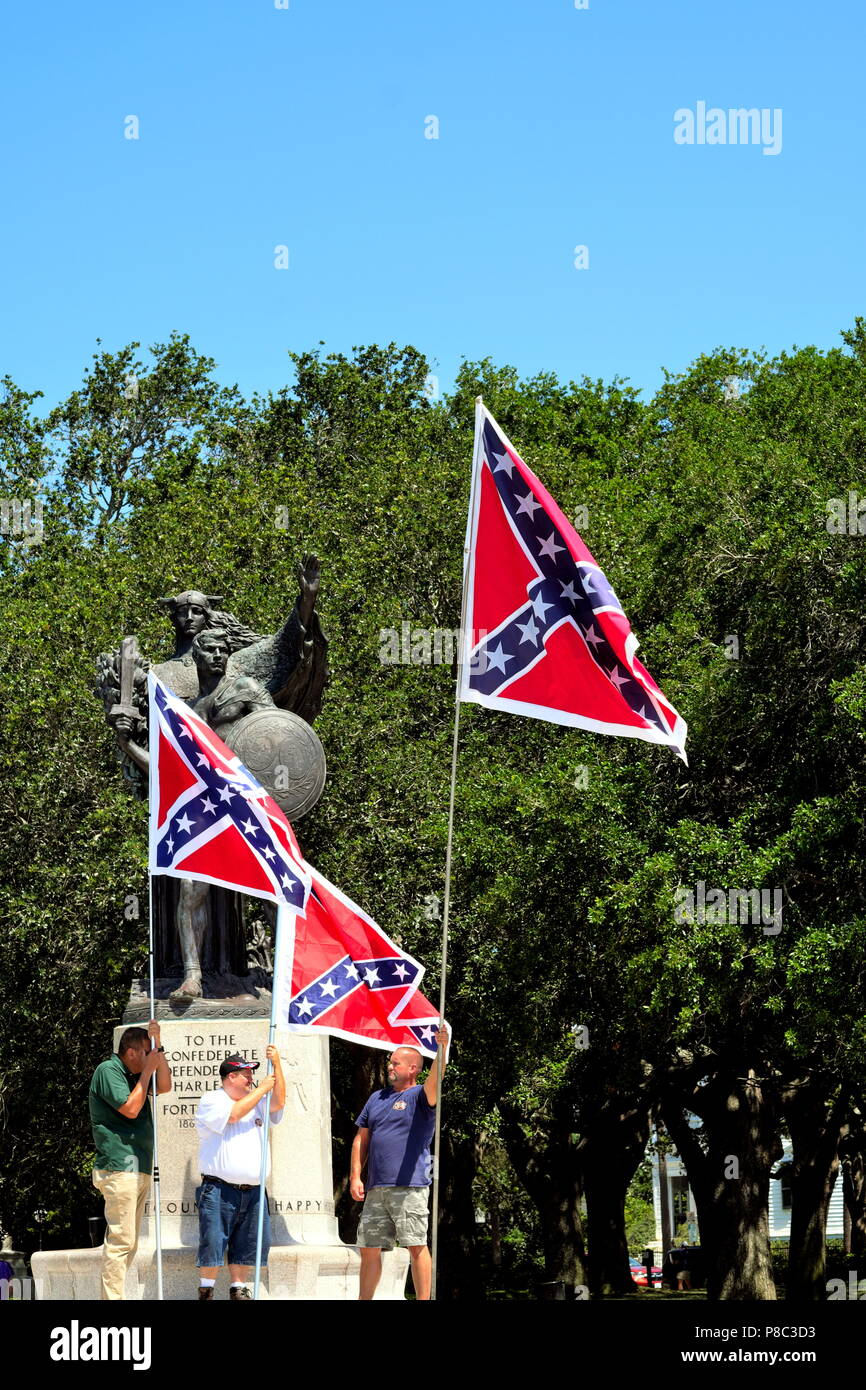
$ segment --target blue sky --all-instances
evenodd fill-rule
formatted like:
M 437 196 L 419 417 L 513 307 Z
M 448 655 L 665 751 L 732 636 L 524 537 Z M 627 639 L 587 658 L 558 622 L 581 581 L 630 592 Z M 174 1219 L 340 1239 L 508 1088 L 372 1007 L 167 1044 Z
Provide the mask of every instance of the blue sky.
M 75 386 L 95 347 L 162 341 L 176 328 L 218 361 L 218 377 L 249 392 L 277 389 L 292 378 L 287 351 L 397 341 L 425 351 L 446 391 L 462 358 L 490 357 L 527 375 L 550 369 L 563 378 L 626 376 L 647 390 L 717 344 L 779 349 L 813 342 L 826 349 L 864 308 L 862 71 L 866 22 L 862 0 L 727 0 L 592 0 L 581 10 L 570 0 L 288 0 L 149 0 L 147 5 L 42 2 L 7 8 L 4 19 L 2 149 L 8 201 L 2 228 L 3 306 L 0 369 L 53 403 Z M 674 112 L 706 107 L 782 110 L 782 149 L 768 156 L 759 144 L 676 144 Z M 578 245 L 588 246 L 588 269 L 573 266 Z M 288 247 L 288 270 L 274 267 L 278 246 Z M 130 115 L 138 119 L 138 139 L 124 138 Z

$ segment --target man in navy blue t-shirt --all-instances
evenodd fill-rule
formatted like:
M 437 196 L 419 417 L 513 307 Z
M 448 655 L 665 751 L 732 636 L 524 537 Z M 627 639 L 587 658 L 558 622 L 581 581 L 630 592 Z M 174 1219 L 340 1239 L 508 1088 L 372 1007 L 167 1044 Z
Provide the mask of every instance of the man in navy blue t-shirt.
M 430 1146 L 435 1126 L 438 1058 L 434 1060 L 423 1087 L 416 1080 L 423 1063 L 421 1053 L 411 1047 L 400 1047 L 392 1053 L 388 1063 L 389 1086 L 371 1095 L 357 1119 L 358 1132 L 353 1143 L 350 1176 L 350 1193 L 356 1201 L 365 1200 L 357 1237 L 361 1248 L 360 1300 L 372 1300 L 381 1275 L 381 1250 L 391 1250 L 397 1240 L 409 1249 L 416 1299 L 429 1301 L 431 1284 L 431 1257 L 427 1246 L 428 1190 L 431 1180 Z M 437 1046 L 447 1048 L 449 1032 L 443 1025 L 436 1035 Z M 360 1174 L 368 1161 L 366 1190 Z

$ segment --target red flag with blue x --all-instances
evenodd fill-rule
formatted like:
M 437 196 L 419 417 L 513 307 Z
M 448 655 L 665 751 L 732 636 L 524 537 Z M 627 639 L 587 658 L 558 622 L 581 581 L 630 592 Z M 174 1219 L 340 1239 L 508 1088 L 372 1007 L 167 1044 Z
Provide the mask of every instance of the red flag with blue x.
M 425 967 L 389 938 L 374 920 L 308 864 L 313 884 L 304 913 L 286 913 L 280 935 L 280 953 L 273 966 L 280 1024 L 292 1031 L 318 1031 L 386 1050 L 408 1045 L 431 1057 L 437 1054 L 438 1012 L 419 990 Z
M 281 809 L 210 727 L 153 675 L 149 672 L 150 716 L 150 873 L 205 881 L 281 904 L 302 908 L 309 890 L 309 874 L 291 826 Z
M 686 724 L 636 657 L 638 643 L 614 591 L 578 533 L 479 400 L 477 415 L 472 497 L 467 534 L 466 591 L 460 698 L 492 708 L 604 733 L 667 745 L 685 761 Z

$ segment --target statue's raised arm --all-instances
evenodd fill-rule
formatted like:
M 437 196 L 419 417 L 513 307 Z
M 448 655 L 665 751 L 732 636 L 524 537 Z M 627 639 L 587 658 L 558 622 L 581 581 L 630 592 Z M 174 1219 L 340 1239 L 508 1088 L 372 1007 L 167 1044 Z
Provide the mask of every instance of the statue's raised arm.
M 277 633 L 246 645 L 231 656 L 227 673 L 253 676 L 265 685 L 277 706 L 296 714 L 311 725 L 320 711 L 327 678 L 327 645 L 315 608 L 319 588 L 320 566 L 317 556 L 309 554 L 297 568 L 299 593 L 289 617 Z
M 309 628 L 318 594 L 320 581 L 320 564 L 316 555 L 310 555 L 304 559 L 303 563 L 298 563 L 296 571 L 300 590 L 297 602 L 300 622 L 305 629 Z

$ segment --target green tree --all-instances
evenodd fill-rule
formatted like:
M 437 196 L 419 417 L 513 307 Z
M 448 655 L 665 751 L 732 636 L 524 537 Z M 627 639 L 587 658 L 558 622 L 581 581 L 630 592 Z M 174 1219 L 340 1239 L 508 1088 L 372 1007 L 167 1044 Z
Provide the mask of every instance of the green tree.
M 260 631 L 274 630 L 294 599 L 294 562 L 314 550 L 323 562 L 322 618 L 331 642 L 332 682 L 317 726 L 329 754 L 329 791 L 299 831 L 305 852 L 427 966 L 430 986 L 439 966 L 454 662 L 392 661 L 394 632 L 457 628 L 475 394 L 483 398 L 583 534 L 624 604 L 648 667 L 691 725 L 688 770 L 665 750 L 465 706 L 461 731 L 448 1008 L 457 1041 L 446 1088 L 447 1153 L 443 1155 L 443 1289 L 473 1299 L 492 1236 L 477 1231 L 472 1203 L 494 1162 L 526 1188 L 505 1201 L 506 1234 L 532 1203 L 511 1273 L 525 1287 L 536 1267 L 603 1292 L 631 1288 L 625 1213 L 653 1105 L 662 1104 L 698 1202 L 714 1297 L 773 1296 L 766 1236 L 767 1187 L 783 1127 L 791 1131 L 798 1163 L 789 1288 L 808 1298 L 822 1287 L 821 1207 L 840 1144 L 856 1204 L 864 1047 L 863 738 L 866 731 L 862 537 L 829 529 L 833 505 L 857 486 L 864 434 L 866 335 L 859 319 L 838 351 L 807 349 L 773 359 L 735 350 L 706 355 L 644 405 L 628 384 L 529 379 L 489 361 L 464 365 L 451 397 L 431 404 L 423 355 L 394 345 L 295 356 L 295 386 L 248 402 L 214 383 L 213 364 L 177 335 L 142 362 L 135 347 L 98 353 L 79 390 L 46 417 L 8 379 L 0 419 L 4 488 L 44 499 L 42 543 L 0 539 L 0 808 L 8 919 L 0 998 L 5 1025 L 0 1067 L 6 1122 L 0 1182 L 0 1222 L 26 1246 L 36 1205 L 51 1209 L 55 1243 L 84 1243 L 90 1147 L 83 1093 L 146 949 L 144 808 L 126 796 L 93 688 L 95 655 L 134 630 L 146 655 L 166 656 L 170 637 L 155 598 L 194 584 L 218 593 Z M 677 892 L 698 886 L 782 892 L 781 931 L 736 915 L 683 919 Z M 335 1148 L 343 1159 L 356 1096 L 372 1076 L 369 1054 L 335 1042 Z M 49 1122 L 34 1132 L 31 1098 L 38 1090 Z M 735 374 L 744 390 L 726 402 L 724 380 Z

